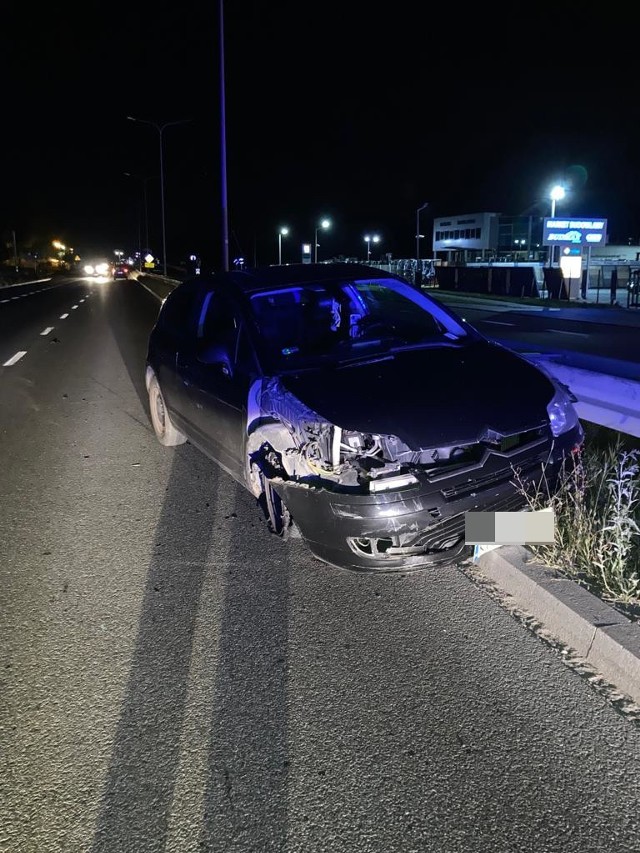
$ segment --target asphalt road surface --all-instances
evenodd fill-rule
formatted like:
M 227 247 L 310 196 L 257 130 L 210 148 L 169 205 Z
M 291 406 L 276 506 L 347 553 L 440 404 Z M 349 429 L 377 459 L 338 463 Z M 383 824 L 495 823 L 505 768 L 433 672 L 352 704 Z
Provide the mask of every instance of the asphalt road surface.
M 598 688 L 456 566 L 389 575 L 350 573 L 315 562 L 299 539 L 284 544 L 270 535 L 253 499 L 188 444 L 171 450 L 159 446 L 149 424 L 143 375 L 146 340 L 160 303 L 135 281 L 98 282 L 61 280 L 0 305 L 0 365 L 0 485 L 0 850 L 9 853 L 236 853 L 274 851 L 297 853 L 487 853 L 617 853 L 640 850 L 640 727 Z
M 437 290 L 433 295 L 462 315 L 485 335 L 522 352 L 572 353 L 583 357 L 582 362 L 586 367 L 592 358 L 595 369 L 637 379 L 640 374 L 640 348 L 638 341 L 640 326 L 640 311 L 633 309 L 626 310 L 604 307 L 571 307 L 563 308 L 493 302 L 467 294 L 461 297 L 457 294 Z M 611 366 L 601 367 L 602 359 L 612 360 Z M 625 366 L 621 371 L 615 362 Z

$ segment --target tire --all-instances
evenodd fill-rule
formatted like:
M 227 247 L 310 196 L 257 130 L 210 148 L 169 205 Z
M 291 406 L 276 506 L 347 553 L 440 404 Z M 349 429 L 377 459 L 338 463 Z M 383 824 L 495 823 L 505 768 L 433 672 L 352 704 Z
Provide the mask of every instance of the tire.
M 156 436 L 160 444 L 167 447 L 180 445 L 186 442 L 187 438 L 183 433 L 174 426 L 170 419 L 162 393 L 157 379 L 154 374 L 149 381 L 148 391 L 150 414 L 152 425 Z
M 294 528 L 291 515 L 287 507 L 268 480 L 262 475 L 262 481 L 263 491 L 259 500 L 267 519 L 269 531 L 278 536 L 284 540 L 288 539 Z

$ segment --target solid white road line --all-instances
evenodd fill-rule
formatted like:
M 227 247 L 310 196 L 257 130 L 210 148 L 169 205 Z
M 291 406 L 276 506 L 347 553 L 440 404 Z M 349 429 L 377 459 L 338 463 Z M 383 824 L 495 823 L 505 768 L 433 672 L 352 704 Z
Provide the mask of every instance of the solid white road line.
M 544 331 L 555 333 L 587 338 L 589 337 L 589 333 L 581 333 L 575 332 L 556 329 L 547 329 Z

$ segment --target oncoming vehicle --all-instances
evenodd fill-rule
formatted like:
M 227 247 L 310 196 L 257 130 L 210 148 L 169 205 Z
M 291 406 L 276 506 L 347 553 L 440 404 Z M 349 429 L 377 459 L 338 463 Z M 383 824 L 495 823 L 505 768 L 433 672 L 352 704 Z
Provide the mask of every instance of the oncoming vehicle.
M 94 277 L 106 278 L 110 276 L 111 268 L 109 262 L 97 260 L 99 261 L 90 262 L 84 265 L 83 270 L 86 275 Z
M 584 435 L 569 394 L 559 383 L 517 354 L 485 338 L 458 315 L 399 276 L 362 265 L 337 263 L 247 269 L 194 278 L 179 285 L 165 300 L 149 339 L 145 376 L 152 425 L 160 443 L 169 447 L 190 441 L 255 496 L 266 512 L 269 530 L 285 538 L 296 529 L 316 558 L 335 566 L 354 569 L 405 570 L 451 560 L 464 552 L 465 511 L 523 511 L 527 502 L 513 475 L 526 487 L 534 487 L 543 479 L 553 489 L 565 456 L 580 448 Z

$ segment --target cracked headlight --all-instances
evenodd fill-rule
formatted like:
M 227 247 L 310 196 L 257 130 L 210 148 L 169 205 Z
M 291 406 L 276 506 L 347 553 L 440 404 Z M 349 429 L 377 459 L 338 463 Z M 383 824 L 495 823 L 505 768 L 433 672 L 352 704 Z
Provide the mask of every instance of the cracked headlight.
M 561 388 L 557 388 L 555 395 L 547 406 L 547 411 L 550 423 L 552 434 L 556 437 L 566 432 L 578 425 L 579 419 L 569 394 Z

